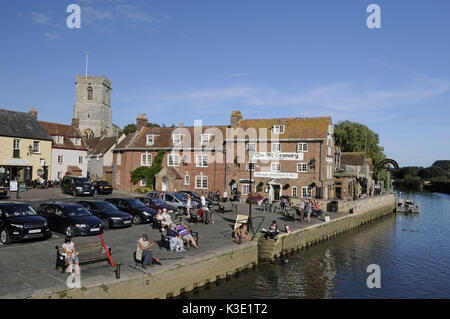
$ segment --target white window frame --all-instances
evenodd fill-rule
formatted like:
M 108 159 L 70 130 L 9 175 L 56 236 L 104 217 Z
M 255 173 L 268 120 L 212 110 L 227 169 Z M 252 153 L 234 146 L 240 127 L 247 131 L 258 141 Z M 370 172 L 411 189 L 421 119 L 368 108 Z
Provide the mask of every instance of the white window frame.
M 308 152 L 309 145 L 307 144 L 309 143 L 305 143 L 301 142 L 303 143 L 297 143 L 297 153 L 302 152 Z
M 212 134 L 205 133 L 207 134 L 201 134 L 200 141 L 201 139 L 201 145 L 206 145 L 210 143 Z
M 188 174 L 187 173 L 184 177 L 184 185 L 189 186 L 190 184 L 190 175 Z
M 248 143 L 247 146 L 247 151 L 252 152 L 256 152 L 256 143 Z
M 208 176 L 202 175 L 198 175 L 196 176 L 195 177 L 195 188 L 198 189 L 208 189 Z
M 250 171 L 250 165 L 251 165 L 253 166 L 252 171 L 255 171 L 256 165 L 257 164 L 253 162 L 250 162 L 246 163 L 246 171 Z
M 145 179 L 141 179 L 140 182 L 140 186 L 145 187 L 146 187 L 146 180 Z
M 152 154 L 148 153 L 145 153 L 141 154 L 141 166 L 152 166 Z
M 172 134 L 172 143 L 175 145 L 177 145 L 181 144 L 181 143 L 183 139 L 183 134 Z
M 299 172 L 306 173 L 307 171 L 307 163 L 300 162 L 298 163 L 297 164 L 297 172 Z
M 149 146 L 154 145 L 155 135 L 153 134 L 147 134 L 146 137 L 146 145 Z
M 79 156 L 79 164 L 83 164 L 83 156 Z
M 117 165 L 122 165 L 121 162 L 121 154 L 119 151 L 117 154 Z
M 297 186 L 293 186 L 292 189 L 292 197 L 294 198 L 298 198 L 298 190 Z
M 281 172 L 281 163 L 277 162 L 273 162 L 275 163 L 271 163 L 271 172 Z
M 281 152 L 281 143 L 272 143 L 271 145 L 271 149 L 272 153 L 276 153 Z
M 64 156 L 62 155 L 58 155 L 57 158 L 57 163 L 59 164 L 63 164 L 64 162 Z
M 312 188 L 307 186 L 305 186 L 301 188 L 302 192 L 302 198 L 312 198 Z
M 285 132 L 285 127 L 287 126 L 283 125 L 274 125 L 272 128 L 272 132 L 275 134 L 284 134 Z
M 168 154 L 167 161 L 167 166 L 172 167 L 178 167 L 180 164 L 180 155 L 175 153 L 170 153 L 172 154 Z
M 251 184 L 244 183 L 243 185 L 242 183 L 242 195 L 248 195 L 251 191 Z
M 209 166 L 209 156 L 206 154 L 197 154 L 195 155 L 196 161 L 196 167 L 202 167 L 204 168 Z
M 15 150 L 19 149 L 20 151 L 20 139 L 14 139 L 13 142 L 13 149 L 17 149 Z
M 327 179 L 332 179 L 333 177 L 332 165 L 327 165 Z
M 38 141 L 33 141 L 33 153 L 35 154 L 39 154 L 40 152 L 40 142 Z M 37 145 L 37 149 L 36 147 Z

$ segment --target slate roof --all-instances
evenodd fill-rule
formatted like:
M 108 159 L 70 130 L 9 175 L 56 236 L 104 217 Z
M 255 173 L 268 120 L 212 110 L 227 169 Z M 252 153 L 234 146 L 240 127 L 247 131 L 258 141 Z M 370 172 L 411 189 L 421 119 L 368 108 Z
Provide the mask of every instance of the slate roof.
M 0 109 L 0 136 L 23 138 L 39 140 L 52 140 L 52 139 L 47 132 L 32 114 L 28 113 L 14 111 L 8 110 Z

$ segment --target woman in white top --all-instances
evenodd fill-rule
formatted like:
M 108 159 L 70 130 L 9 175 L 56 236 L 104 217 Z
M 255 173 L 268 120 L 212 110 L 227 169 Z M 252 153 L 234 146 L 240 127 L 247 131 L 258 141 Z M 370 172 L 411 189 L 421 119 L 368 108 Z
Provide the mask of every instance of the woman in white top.
M 191 196 L 192 195 L 188 194 L 187 199 L 187 206 L 186 204 L 187 211 L 187 216 L 189 219 L 190 215 L 191 201 Z
M 65 241 L 62 247 L 66 255 L 66 259 L 69 265 L 68 268 L 71 275 L 73 276 L 73 265 L 75 262 L 75 267 L 76 275 L 80 275 L 80 270 L 79 265 L 78 254 L 75 247 L 74 243 L 71 241 L 71 237 L 67 236 L 66 235 L 65 240 Z

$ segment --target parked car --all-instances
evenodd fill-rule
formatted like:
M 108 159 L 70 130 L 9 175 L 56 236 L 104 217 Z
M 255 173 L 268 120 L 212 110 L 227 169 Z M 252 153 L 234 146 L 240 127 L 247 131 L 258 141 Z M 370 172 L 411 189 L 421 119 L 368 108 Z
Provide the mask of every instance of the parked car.
M 61 183 L 61 187 L 62 193 L 69 193 L 75 197 L 81 195 L 86 195 L 93 196 L 95 191 L 94 189 L 94 185 L 90 182 L 88 178 L 84 177 L 73 176 L 65 175 Z
M 149 198 L 157 198 L 161 200 L 167 205 L 172 206 L 176 208 L 177 214 L 186 214 L 187 210 L 186 205 L 187 205 L 186 198 L 181 194 L 173 192 L 152 191 L 148 192 L 147 192 L 145 196 Z M 196 208 L 200 206 L 197 202 L 193 199 L 191 203 L 194 206 L 191 208 Z
M 107 182 L 105 181 L 98 181 L 94 183 L 94 189 L 96 194 L 111 194 L 113 191 L 113 186 Z
M 132 221 L 134 224 L 149 223 L 153 223 L 153 217 L 157 214 L 156 210 L 148 207 L 141 202 L 133 198 L 106 198 L 105 200 L 115 206 L 120 210 L 128 213 L 132 215 Z
M 165 204 L 162 200 L 155 198 L 139 197 L 134 198 L 140 201 L 146 205 L 146 206 L 154 209 L 157 210 L 166 208 L 169 214 L 175 211 L 176 209 L 175 207 Z
M 201 201 L 201 196 L 194 192 L 186 191 L 181 191 L 177 193 L 180 194 L 187 202 L 187 196 L 190 195 L 191 195 L 191 201 L 195 203 L 196 203 L 197 206 L 200 207 L 202 206 Z M 207 206 L 209 207 L 211 204 L 212 203 L 208 200 L 207 200 L 205 196 L 205 201 Z M 194 195 L 195 194 L 197 195 Z
M 102 220 L 105 229 L 111 228 L 130 227 L 132 222 L 132 218 L 131 214 L 121 211 L 114 206 L 110 203 L 106 201 L 102 201 L 79 201 L 78 203 L 82 205 L 90 212 L 95 216 Z
M 44 218 L 39 216 L 35 210 L 28 204 L 16 202 L 5 202 L 0 204 L 0 240 L 2 244 L 7 245 L 14 241 L 20 241 L 33 238 L 49 238 L 53 235 L 50 231 L 48 221 Z
M 50 229 L 58 232 L 63 233 L 67 236 L 73 237 L 79 235 L 83 236 L 87 235 L 102 234 L 104 226 L 102 222 L 98 217 L 94 216 L 85 208 L 81 204 L 71 203 L 54 202 L 50 203 L 41 204 L 38 210 L 39 215 L 47 219 Z
M 145 194 L 145 197 L 149 198 L 153 198 L 162 199 L 162 196 L 163 192 L 161 191 L 150 191 Z
M 0 198 L 6 198 L 8 197 L 8 193 L 7 188 L 3 187 L 0 187 Z

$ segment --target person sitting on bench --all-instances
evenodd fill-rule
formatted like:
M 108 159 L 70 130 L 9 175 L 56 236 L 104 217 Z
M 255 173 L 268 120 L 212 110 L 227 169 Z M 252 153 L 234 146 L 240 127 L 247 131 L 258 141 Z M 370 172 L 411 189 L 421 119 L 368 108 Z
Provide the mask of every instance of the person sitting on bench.
M 169 238 L 170 250 L 180 252 L 185 251 L 184 247 L 184 243 L 179 234 L 176 230 L 175 228 L 175 224 L 172 223 L 167 230 L 166 237 L 168 237 Z
M 190 234 L 185 225 L 185 221 L 181 221 L 180 225 L 176 226 L 176 231 L 177 229 L 178 234 L 180 234 L 182 238 L 186 243 L 186 244 L 189 249 L 189 245 L 192 244 L 193 247 L 198 248 L 198 246 L 195 240 L 191 234 Z
M 247 225 L 248 224 L 244 223 L 240 225 L 238 229 L 236 229 L 235 234 L 235 238 L 240 241 L 245 240 L 250 240 L 251 237 L 250 236 L 247 232 Z
M 62 247 L 66 255 L 66 260 L 68 264 L 68 268 L 71 275 L 72 277 L 73 275 L 74 277 L 72 268 L 74 263 L 75 263 L 75 271 L 77 276 L 80 275 L 80 271 L 78 255 L 74 244 L 71 240 L 71 237 L 67 236 L 66 235 L 65 240 L 65 241 Z
M 320 205 L 318 201 L 316 200 L 314 200 L 313 205 L 313 210 L 316 215 L 318 216 L 316 217 L 320 217 L 322 214 L 323 213 L 321 209 L 320 210 Z
M 147 234 L 143 234 L 141 238 L 139 239 L 136 252 L 136 259 L 139 260 L 143 260 L 142 263 L 144 269 L 145 269 L 150 265 L 152 264 L 153 254 L 151 250 L 150 249 L 154 244 L 155 243 L 151 243 L 148 239 L 148 235 Z
M 273 221 L 268 230 L 265 232 L 264 237 L 265 239 L 272 238 L 270 239 L 275 239 L 279 232 L 278 226 L 277 225 L 276 220 L 273 220 Z

